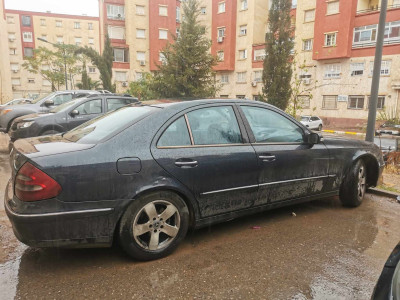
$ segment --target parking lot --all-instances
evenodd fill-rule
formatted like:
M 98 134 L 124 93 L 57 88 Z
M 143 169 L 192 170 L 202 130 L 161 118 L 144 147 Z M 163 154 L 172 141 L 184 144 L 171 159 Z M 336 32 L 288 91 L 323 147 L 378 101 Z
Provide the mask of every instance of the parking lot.
M 141 263 L 131 260 L 117 245 L 110 249 L 64 249 L 33 249 L 20 244 L 14 237 L 4 211 L 3 202 L 0 207 L 0 287 L 2 299 L 25 298 L 35 299 L 44 298 L 115 298 L 208 299 L 212 298 L 225 299 L 255 298 L 272 299 L 369 299 L 387 257 L 400 239 L 400 204 L 387 198 L 369 194 L 360 208 L 353 209 L 343 208 L 337 198 L 330 198 L 262 213 L 217 225 L 190 233 L 182 245 L 169 257 L 156 261 Z M 4 195 L 4 188 L 9 176 L 8 154 L 0 153 L 0 194 Z

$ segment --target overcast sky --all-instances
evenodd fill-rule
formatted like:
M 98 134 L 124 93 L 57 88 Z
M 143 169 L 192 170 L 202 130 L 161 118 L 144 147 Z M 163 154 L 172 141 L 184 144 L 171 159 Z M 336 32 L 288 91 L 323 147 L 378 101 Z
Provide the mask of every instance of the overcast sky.
M 98 0 L 5 0 L 5 7 L 8 9 L 13 9 L 29 11 L 43 12 L 50 11 L 53 13 L 60 13 L 65 14 L 80 15 L 85 14 L 89 16 L 98 16 Z

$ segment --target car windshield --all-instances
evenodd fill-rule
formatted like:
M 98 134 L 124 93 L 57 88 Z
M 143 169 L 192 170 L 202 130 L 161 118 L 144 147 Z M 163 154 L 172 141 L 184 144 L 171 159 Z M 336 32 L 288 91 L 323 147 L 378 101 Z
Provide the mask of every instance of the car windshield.
M 49 98 L 55 94 L 54 92 L 52 93 L 44 94 L 43 96 L 39 97 L 36 99 L 29 102 L 30 103 L 34 104 L 37 103 L 43 99 L 47 98 L 45 99 Z
M 310 117 L 302 116 L 301 119 L 301 121 L 309 121 Z
M 78 127 L 66 133 L 63 137 L 72 142 L 86 143 L 89 144 L 98 142 L 110 135 L 142 119 L 160 108 L 145 106 L 135 107 L 131 106 L 127 106 L 114 111 L 85 123 Z
M 81 101 L 82 101 L 83 98 L 79 98 L 79 99 L 67 102 L 60 105 L 56 107 L 51 110 L 50 109 L 50 113 L 56 113 L 64 110 L 76 104 Z

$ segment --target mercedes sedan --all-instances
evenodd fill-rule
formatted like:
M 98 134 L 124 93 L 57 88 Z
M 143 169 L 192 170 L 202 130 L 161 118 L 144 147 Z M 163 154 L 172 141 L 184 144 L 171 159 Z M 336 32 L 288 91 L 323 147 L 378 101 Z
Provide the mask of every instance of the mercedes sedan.
M 5 207 L 16 237 L 25 244 L 35 247 L 69 247 L 110 246 L 115 236 L 126 252 L 137 260 L 156 259 L 170 254 L 184 238 L 188 229 L 201 227 L 264 210 L 337 195 L 345 206 L 354 207 L 360 205 L 369 186 L 375 186 L 384 164 L 379 148 L 374 144 L 357 140 L 325 139 L 275 107 L 263 103 L 238 100 L 200 100 L 187 102 L 146 106 L 127 106 L 92 120 L 64 134 L 17 140 L 11 153 L 12 174 L 5 196 Z

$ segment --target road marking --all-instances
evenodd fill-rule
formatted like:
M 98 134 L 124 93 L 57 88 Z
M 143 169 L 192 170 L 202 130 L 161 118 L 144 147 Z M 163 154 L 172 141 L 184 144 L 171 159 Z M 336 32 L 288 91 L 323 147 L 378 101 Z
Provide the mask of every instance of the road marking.
M 326 130 L 322 130 L 323 132 L 335 134 L 346 134 L 350 135 L 365 136 L 365 133 L 355 132 L 346 131 L 342 131 Z

